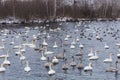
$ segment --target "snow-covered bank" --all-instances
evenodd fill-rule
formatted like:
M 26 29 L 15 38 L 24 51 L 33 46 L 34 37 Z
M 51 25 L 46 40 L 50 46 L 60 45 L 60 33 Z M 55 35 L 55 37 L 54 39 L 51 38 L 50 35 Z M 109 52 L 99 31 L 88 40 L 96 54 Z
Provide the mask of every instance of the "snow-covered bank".
M 0 19 L 0 24 L 24 24 L 29 23 L 27 24 L 31 23 L 35 23 L 39 24 L 40 23 L 44 23 L 57 22 L 73 22 L 86 21 L 120 21 L 120 18 L 113 19 L 111 18 L 96 18 L 92 19 L 88 18 L 78 18 L 74 19 L 76 18 L 66 17 L 59 17 L 61 18 L 56 18 L 52 19 L 54 18 L 50 19 L 32 19 L 28 20 L 22 19 L 11 19 L 13 18 Z

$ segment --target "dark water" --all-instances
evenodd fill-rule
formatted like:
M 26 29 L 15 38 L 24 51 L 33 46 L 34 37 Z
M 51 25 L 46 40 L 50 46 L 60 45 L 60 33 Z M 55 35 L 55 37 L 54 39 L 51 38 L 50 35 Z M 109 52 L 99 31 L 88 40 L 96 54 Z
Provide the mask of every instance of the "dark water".
M 120 22 L 116 21 L 117 22 L 109 22 L 105 21 L 107 22 L 81 22 L 81 25 L 77 27 L 75 27 L 76 23 L 54 23 L 49 25 L 49 24 L 43 25 L 48 27 L 44 28 L 40 26 L 33 26 L 29 28 L 31 29 L 26 29 L 24 28 L 29 26 L 19 26 L 19 28 L 15 27 L 14 28 L 10 28 L 8 29 L 7 25 L 5 28 L 1 28 L 0 39 L 0 46 L 2 46 L 2 39 L 5 39 L 6 45 L 5 43 L 5 48 L 4 50 L 0 50 L 0 54 L 4 54 L 8 51 L 6 50 L 10 50 L 10 54 L 9 52 L 10 57 L 8 59 L 11 63 L 11 65 L 10 66 L 6 66 L 6 71 L 0 73 L 0 80 L 119 80 L 120 76 L 120 72 L 118 70 L 118 73 L 106 72 L 104 71 L 108 68 L 108 64 L 103 63 L 103 61 L 104 59 L 109 57 L 109 53 L 114 53 L 113 57 L 113 61 L 112 66 L 115 67 L 115 62 L 117 59 L 117 54 L 119 53 L 118 48 L 115 44 L 120 42 L 120 31 L 119 33 L 120 27 Z M 35 51 L 35 49 L 34 48 L 26 47 L 25 56 L 27 61 L 28 60 L 29 61 L 29 65 L 31 68 L 31 72 L 27 73 L 24 70 L 25 65 L 24 61 L 21 61 L 18 56 L 15 55 L 16 50 L 13 49 L 13 46 L 17 45 L 21 42 L 25 43 L 24 39 L 25 31 L 29 31 L 28 34 L 28 43 L 32 43 L 31 42 L 33 38 L 33 35 L 36 35 L 38 38 L 36 45 L 37 47 L 41 47 L 41 45 L 45 36 L 49 35 L 47 34 L 49 33 L 51 37 L 45 41 L 49 42 L 48 43 L 48 49 L 49 51 L 53 51 L 54 53 L 50 55 L 46 55 L 49 56 L 51 60 L 52 59 L 54 55 L 58 54 L 63 52 L 63 49 L 66 49 L 66 57 L 68 60 L 67 62 L 69 66 L 67 73 L 64 73 L 63 69 L 62 71 L 63 60 L 59 60 L 59 64 L 52 67 L 56 72 L 56 74 L 52 76 L 49 76 L 48 74 L 48 70 L 44 67 L 44 63 L 47 61 L 42 61 L 40 60 L 41 54 L 39 51 Z M 99 55 L 98 53 L 99 59 L 96 61 L 92 61 L 93 65 L 93 71 L 91 72 L 85 72 L 82 70 L 81 72 L 75 67 L 74 71 L 69 64 L 72 60 L 70 56 L 75 54 L 80 51 L 79 45 L 81 42 L 84 46 L 84 48 L 82 50 L 83 54 L 82 59 L 84 66 L 84 67 L 88 65 L 90 61 L 88 58 L 88 53 L 90 53 L 90 49 L 93 48 L 99 50 Z M 70 49 L 70 45 L 73 40 L 76 39 L 77 35 L 79 37 L 80 41 L 75 43 L 75 49 Z M 21 34 L 19 38 L 15 38 L 15 43 L 14 45 L 10 45 L 12 35 L 14 37 L 18 35 L 18 33 L 22 33 Z M 66 35 L 67 34 L 71 35 L 71 38 L 67 41 L 64 40 L 64 39 Z M 60 46 L 56 49 L 55 49 L 51 46 L 53 46 L 55 41 L 56 41 L 58 46 Z M 104 44 L 106 41 L 110 48 L 108 49 L 104 49 Z M 96 39 L 96 34 L 100 34 L 99 35 L 102 39 L 101 41 Z M 75 61 L 78 65 L 79 60 L 78 62 L 77 58 L 79 57 L 75 56 Z M 0 58 L 0 63 L 1 63 L 5 60 L 2 58 Z M 67 45 L 62 47 L 61 47 L 62 43 L 64 43 Z M 51 27 L 55 31 L 49 31 Z M 58 27 L 62 29 L 61 30 L 57 30 Z M 84 33 L 84 36 L 79 34 Z M 39 34 L 38 33 L 42 34 L 39 36 L 37 36 Z M 4 33 L 7 33 L 7 35 L 4 35 Z M 94 37 L 90 37 L 91 34 Z M 119 65 L 118 63 L 118 68 L 120 68 Z M 43 33 L 47 32 L 44 35 Z M 95 31 L 96 29 L 96 33 L 94 33 Z M 8 31 L 5 30 L 7 29 Z

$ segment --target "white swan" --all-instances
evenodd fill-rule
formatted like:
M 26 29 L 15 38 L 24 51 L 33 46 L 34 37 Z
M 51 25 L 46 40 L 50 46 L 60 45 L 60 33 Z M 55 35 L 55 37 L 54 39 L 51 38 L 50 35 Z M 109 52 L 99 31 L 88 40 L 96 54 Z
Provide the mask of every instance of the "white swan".
M 58 46 L 56 42 L 55 42 L 53 46 L 53 48 L 57 48 Z
M 42 45 L 45 46 L 49 45 L 48 44 L 44 38 Z
M 96 51 L 95 50 L 95 54 L 88 59 L 90 60 L 97 60 L 99 58 Z
M 6 67 L 5 69 L 4 64 L 1 64 L 0 68 L 0 72 L 5 72 L 6 71 Z
M 24 69 L 25 72 L 30 72 L 31 71 L 31 67 L 30 69 L 28 61 L 26 61 L 26 65 Z
M 109 58 L 107 58 L 102 62 L 107 63 L 112 63 L 112 55 L 114 54 L 110 53 Z
M 79 42 L 79 37 L 77 35 L 76 41 Z
M 109 49 L 109 47 L 105 41 L 105 46 L 104 47 L 105 49 Z
M 92 63 L 88 63 L 90 64 L 84 68 L 84 71 L 92 71 L 93 70 Z
M 14 38 L 12 38 L 12 42 L 11 40 L 10 45 L 13 45 L 14 43 Z
M 81 48 L 85 48 L 83 47 L 85 46 L 80 43 L 79 47 Z
M 26 58 L 23 54 L 22 52 L 20 55 L 20 60 L 25 60 Z
M 53 65 L 54 64 L 56 64 L 60 61 L 56 58 L 56 55 L 52 60 Z
M 5 65 L 10 65 L 10 62 L 7 58 L 6 56 L 3 63 Z
M 52 64 L 51 65 L 50 63 L 49 68 L 48 74 L 51 75 L 55 74 L 55 70 L 54 70 L 51 68 Z
M 76 43 L 74 39 L 71 44 L 75 45 Z
M 90 57 L 94 55 L 93 53 L 93 49 L 91 47 L 91 50 L 89 54 L 88 53 L 88 57 Z
M 45 53 L 43 54 L 47 55 L 52 54 L 55 52 L 49 51 L 47 50 L 47 46 L 45 49 Z
M 43 61 L 47 60 L 47 59 L 44 55 L 43 51 L 42 50 L 42 55 L 40 59 Z
M 70 47 L 72 49 L 74 49 L 75 47 L 72 43 Z

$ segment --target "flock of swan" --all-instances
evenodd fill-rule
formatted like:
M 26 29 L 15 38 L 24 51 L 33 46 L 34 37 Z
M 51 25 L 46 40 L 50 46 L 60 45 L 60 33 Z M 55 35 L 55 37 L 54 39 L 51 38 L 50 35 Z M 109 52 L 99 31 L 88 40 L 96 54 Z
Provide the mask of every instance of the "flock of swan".
M 120 61 L 119 62 L 120 56 L 120 43 L 118 42 L 116 42 L 116 51 L 118 47 L 118 53 L 110 52 L 109 53 L 110 45 L 107 41 L 103 41 L 106 36 L 106 35 L 113 36 L 110 38 L 115 38 L 112 40 L 115 40 L 120 37 L 116 35 L 120 34 L 119 33 L 119 29 L 117 29 L 115 30 L 112 26 L 111 28 L 107 27 L 103 32 L 100 30 L 103 28 L 99 28 L 95 26 L 94 26 L 92 30 L 91 29 L 92 26 L 88 24 L 86 26 L 86 23 L 78 22 L 80 23 L 75 24 L 72 30 L 67 29 L 63 29 L 62 24 L 67 25 L 70 23 L 59 23 L 59 26 L 55 28 L 53 27 L 48 27 L 51 25 L 47 24 L 45 26 L 35 27 L 33 28 L 29 27 L 25 27 L 23 31 L 19 32 L 14 31 L 11 29 L 5 29 L 1 30 L 0 34 L 1 42 L 0 47 L 0 51 L 3 51 L 4 53 L 5 54 L 0 54 L 0 59 L 2 59 L 4 61 L 0 63 L 0 72 L 5 72 L 6 70 L 6 66 L 12 65 L 10 60 L 9 59 L 12 49 L 16 56 L 18 56 L 20 61 L 24 61 L 24 66 L 25 66 L 23 70 L 26 72 L 32 72 L 32 68 L 31 68 L 29 60 L 28 61 L 26 55 L 25 57 L 26 52 L 26 48 L 34 49 L 34 50 L 39 52 L 40 60 L 41 61 L 43 62 L 44 68 L 46 68 L 48 72 L 47 71 L 48 75 L 53 75 L 57 73 L 57 71 L 53 68 L 57 65 L 62 64 L 61 69 L 65 72 L 67 72 L 71 66 L 72 70 L 73 69 L 77 68 L 79 71 L 94 71 L 94 66 L 95 62 L 99 61 L 100 59 L 104 64 L 105 65 L 109 65 L 107 69 L 105 70 L 108 72 L 118 72 L 119 70 L 118 64 Z M 89 47 L 88 52 L 86 53 L 84 52 L 87 45 L 85 44 L 89 42 L 87 42 L 81 43 L 83 42 L 82 39 L 85 38 L 89 40 L 87 41 L 92 41 L 92 39 L 93 39 L 99 42 L 103 47 L 104 52 L 101 53 L 102 49 L 98 49 L 99 45 L 100 44 L 96 43 L 97 47 L 92 47 L 94 46 Z M 99 54 L 104 54 L 105 51 L 108 51 L 108 56 L 103 56 L 107 58 L 104 58 L 102 61 L 100 58 Z M 31 29 L 32 30 L 38 30 L 39 32 L 35 34 L 31 35 L 28 35 L 32 33 Z M 87 63 L 84 63 L 84 62 L 83 58 L 87 60 Z M 11 40 L 7 41 L 8 36 L 9 38 L 10 36 Z M 10 48 L 6 48 L 6 45 L 9 45 Z M 116 65 L 114 67 L 113 64 L 114 61 Z M 86 34 L 87 31 L 90 34 Z M 113 59 L 113 56 L 117 58 Z M 37 43 L 39 42 L 40 44 Z M 104 65 L 99 65 L 102 66 Z

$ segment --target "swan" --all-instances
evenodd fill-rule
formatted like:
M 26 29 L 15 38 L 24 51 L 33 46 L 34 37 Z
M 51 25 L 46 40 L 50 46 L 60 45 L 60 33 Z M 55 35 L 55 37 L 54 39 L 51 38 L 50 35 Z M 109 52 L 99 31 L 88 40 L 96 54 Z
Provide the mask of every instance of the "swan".
M 11 40 L 10 45 L 14 45 L 14 38 L 12 38 L 12 42 Z
M 106 70 L 106 72 L 118 72 L 118 70 L 119 70 L 117 65 L 118 63 L 118 61 L 115 62 L 116 67 L 111 67 Z
M 66 71 L 68 70 L 68 66 L 66 61 L 68 60 L 66 59 L 64 59 L 64 65 L 62 67 L 63 70 Z
M 90 57 L 94 55 L 93 53 L 93 49 L 91 47 L 91 50 L 89 54 L 88 53 L 88 57 Z
M 88 59 L 90 60 L 97 60 L 99 58 L 96 51 L 95 50 L 95 54 Z
M 74 39 L 71 44 L 75 45 L 76 43 Z
M 68 41 L 70 39 L 67 37 L 63 40 Z
M 47 62 L 44 64 L 45 68 L 49 68 L 50 63 L 51 64 L 54 65 L 50 62 L 49 57 L 47 57 Z
M 22 52 L 20 55 L 20 60 L 25 60 L 26 58 L 23 54 Z
M 50 63 L 49 68 L 48 74 L 50 75 L 54 75 L 55 74 L 55 70 L 52 69 L 52 63 L 51 65 Z
M 26 65 L 24 69 L 25 72 L 30 72 L 31 71 L 31 67 L 30 69 L 28 61 L 26 61 Z
M 118 59 L 120 59 L 120 53 L 118 53 L 117 56 Z
M 50 36 L 49 33 L 48 33 L 47 37 L 49 40 Z
M 43 61 L 47 60 L 47 59 L 44 55 L 43 51 L 42 50 L 42 55 L 40 59 Z
M 6 56 L 3 63 L 5 65 L 10 65 L 10 61 L 6 58 L 8 57 Z
M 80 43 L 79 47 L 81 48 L 85 48 L 83 47 L 85 46 Z
M 76 41 L 79 42 L 79 37 L 77 35 Z
M 72 49 L 74 49 L 75 47 L 72 43 L 70 47 Z
M 82 50 L 81 50 L 75 55 L 78 56 L 82 56 L 83 54 Z
M 6 67 L 5 69 L 4 64 L 1 64 L 0 68 L 0 72 L 5 72 L 6 71 Z
M 53 65 L 54 64 L 56 64 L 60 61 L 56 58 L 56 55 L 52 60 Z
M 80 70 L 84 68 L 83 63 L 82 65 L 82 60 L 79 56 L 78 60 L 80 60 L 80 62 L 77 66 L 78 70 Z
M 53 54 L 55 52 L 48 51 L 46 46 L 45 51 L 44 55 L 45 54 L 46 55 Z
M 102 62 L 107 63 L 112 63 L 112 55 L 114 54 L 110 53 L 109 56 L 109 58 L 107 58 Z
M 42 44 L 44 46 L 48 46 L 48 44 L 45 39 L 45 37 Z
M 74 68 L 76 65 L 74 56 L 72 56 L 72 63 L 71 61 L 70 66 Z
M 55 42 L 53 46 L 53 48 L 57 48 L 58 46 L 56 42 Z
M 63 53 L 57 55 L 56 58 L 60 59 L 64 59 L 65 58 L 65 54 L 66 50 L 64 48 Z
M 92 71 L 93 70 L 92 63 L 88 63 L 90 64 L 84 68 L 84 71 Z
M 106 42 L 104 48 L 107 49 L 109 49 L 109 47 Z

